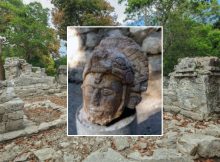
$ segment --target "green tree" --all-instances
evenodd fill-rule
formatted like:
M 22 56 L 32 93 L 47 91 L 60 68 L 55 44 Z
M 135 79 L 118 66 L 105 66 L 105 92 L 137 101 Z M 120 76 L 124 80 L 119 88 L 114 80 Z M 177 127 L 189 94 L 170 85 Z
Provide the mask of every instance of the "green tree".
M 61 37 L 62 38 L 66 40 L 66 27 L 69 26 L 79 26 L 77 25 L 86 26 L 93 26 L 100 25 L 98 26 L 113 25 L 117 25 L 115 16 L 112 16 L 112 11 L 113 13 L 114 9 L 107 1 L 103 0 L 71 0 L 67 1 L 61 0 L 52 0 L 52 2 L 55 6 L 56 8 L 52 11 L 53 17 L 53 21 L 55 25 L 58 30 Z
M 177 64 L 178 59 L 183 57 L 206 56 L 216 56 L 220 57 L 219 36 L 220 7 L 217 0 L 205 1 L 207 0 L 196 1 L 174 0 L 119 0 L 120 3 L 126 1 L 127 5 L 126 12 L 129 18 L 140 16 L 143 20 L 143 15 L 145 18 L 145 25 L 162 25 L 164 32 L 164 74 L 167 75 L 172 71 L 175 64 Z M 149 10 L 148 14 L 144 15 L 144 12 L 141 12 L 141 8 L 145 8 Z
M 125 12 L 127 15 L 127 19 L 131 20 L 132 19 L 144 19 L 145 23 L 145 25 L 159 25 L 163 26 L 174 16 L 178 14 L 178 16 L 183 17 L 189 17 L 199 22 L 205 23 L 209 22 L 213 20 L 219 19 L 219 5 L 217 0 L 213 0 L 209 1 L 205 0 L 192 1 L 188 0 L 118 0 L 119 3 L 125 2 L 126 4 L 126 8 Z
M 55 30 L 48 27 L 48 9 L 43 9 L 41 4 L 35 2 L 27 5 L 23 4 L 21 0 L 2 0 L 0 3 L 0 14 L 4 16 L 0 16 L 0 34 L 6 38 L 9 43 L 5 46 L 3 46 L 2 53 L 3 58 L 7 57 L 16 56 L 26 59 L 27 61 L 35 66 L 45 67 L 47 73 L 51 75 L 55 73 L 55 69 L 54 62 L 52 58 L 52 54 L 58 56 L 59 42 Z

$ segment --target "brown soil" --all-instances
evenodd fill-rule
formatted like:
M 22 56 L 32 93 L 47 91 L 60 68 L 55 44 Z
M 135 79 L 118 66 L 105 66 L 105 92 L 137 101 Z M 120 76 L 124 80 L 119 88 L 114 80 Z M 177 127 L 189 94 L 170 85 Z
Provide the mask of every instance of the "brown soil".
M 24 101 L 29 103 L 41 101 L 49 100 L 54 103 L 60 106 L 62 106 L 66 108 L 67 106 L 67 101 L 66 97 L 51 96 L 41 96 L 33 98 L 28 98 L 24 99 Z
M 48 122 L 58 119 L 62 113 L 60 111 L 51 109 L 41 108 L 35 108 L 33 109 L 25 109 L 24 112 L 28 119 L 38 124 L 42 123 L 43 122 Z

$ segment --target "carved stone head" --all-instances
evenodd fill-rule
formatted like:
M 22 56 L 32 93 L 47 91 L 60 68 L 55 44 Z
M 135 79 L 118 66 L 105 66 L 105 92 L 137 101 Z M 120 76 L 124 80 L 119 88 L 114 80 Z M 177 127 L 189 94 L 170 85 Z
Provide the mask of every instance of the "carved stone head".
M 106 45 L 102 46 L 103 40 L 100 45 L 94 50 L 92 55 L 84 70 L 83 77 L 83 83 L 82 87 L 83 93 L 83 109 L 86 119 L 91 122 L 97 124 L 104 125 L 108 124 L 115 119 L 121 116 L 125 108 L 126 107 L 130 108 L 134 108 L 141 100 L 140 96 L 135 92 L 131 92 L 134 90 L 136 81 L 135 78 L 135 70 L 134 65 L 127 55 L 125 54 L 123 50 L 116 48 L 118 46 L 110 47 L 108 48 Z

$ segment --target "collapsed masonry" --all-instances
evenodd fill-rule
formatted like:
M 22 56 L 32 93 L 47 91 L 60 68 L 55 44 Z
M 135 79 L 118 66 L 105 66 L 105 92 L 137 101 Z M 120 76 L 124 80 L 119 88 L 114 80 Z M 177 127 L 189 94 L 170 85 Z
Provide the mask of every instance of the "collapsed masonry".
M 5 68 L 5 72 L 6 80 L 10 80 L 13 84 L 16 95 L 20 97 L 26 97 L 31 96 L 44 95 L 56 93 L 60 92 L 60 88 L 58 84 L 55 81 L 55 77 L 47 76 L 44 68 L 36 67 L 32 67 L 32 65 L 27 63 L 26 60 L 15 57 L 11 58 L 6 58 L 4 68 Z
M 11 131 L 13 131 L 24 128 L 24 102 L 19 98 L 24 98 L 32 96 L 32 97 L 51 94 L 60 92 L 62 88 L 66 88 L 66 66 L 61 66 L 59 69 L 57 79 L 55 77 L 47 76 L 44 68 L 36 67 L 32 67 L 32 65 L 27 63 L 24 59 L 20 59 L 16 57 L 11 58 L 6 58 L 4 67 L 5 69 L 6 81 L 0 81 L 0 133 L 5 133 Z
M 175 67 L 175 71 L 169 75 L 170 77 L 168 89 L 164 89 L 164 107 L 165 111 L 171 111 L 177 113 L 183 114 L 185 116 L 192 118 L 196 120 L 207 120 L 211 118 L 220 118 L 220 59 L 216 57 L 204 57 L 188 58 L 188 57 L 180 60 L 179 64 Z
M 16 130 L 22 128 L 23 126 L 23 117 L 24 111 L 23 113 L 24 102 L 15 95 L 14 90 L 11 83 L 7 81 L 1 82 L 0 80 L 0 133 L 4 133 L 10 131 Z

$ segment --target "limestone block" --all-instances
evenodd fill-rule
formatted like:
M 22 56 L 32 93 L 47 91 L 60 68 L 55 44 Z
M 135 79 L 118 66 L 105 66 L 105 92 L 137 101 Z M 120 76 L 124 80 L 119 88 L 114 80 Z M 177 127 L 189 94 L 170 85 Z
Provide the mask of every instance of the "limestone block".
M 161 44 L 161 32 L 155 32 L 153 33 L 145 39 L 143 41 L 142 46 L 142 50 L 146 52 L 148 54 L 160 54 L 161 52 L 161 47 L 162 49 Z
M 39 150 L 33 151 L 33 152 L 40 161 L 45 161 L 49 159 L 53 159 L 56 153 L 54 149 L 50 148 L 44 148 Z
M 0 122 L 0 133 L 4 133 L 5 131 L 5 123 L 4 122 Z
M 6 114 L 8 115 L 8 119 L 10 120 L 14 120 L 23 119 L 24 111 L 23 113 L 23 109 L 22 111 L 17 111 Z
M 66 85 L 67 83 L 67 66 L 65 65 L 61 65 L 60 67 L 59 65 L 58 74 L 58 82 L 63 85 Z
M 114 29 L 116 30 L 111 30 L 106 34 L 109 36 L 113 36 L 111 37 L 116 36 L 123 36 L 122 31 L 118 29 Z
M 23 126 L 23 119 L 20 119 L 16 120 L 11 120 L 6 123 L 6 130 L 9 131 L 21 129 Z
M 164 101 L 165 107 L 169 107 L 174 106 L 181 108 L 180 113 L 188 117 L 192 118 L 196 120 L 208 120 L 211 118 L 217 118 L 220 116 L 218 112 L 220 111 L 220 67 L 219 69 L 220 64 L 220 60 L 216 57 L 196 57 L 194 58 L 184 58 L 179 60 L 179 64 L 175 66 L 175 71 L 170 74 L 170 80 L 168 90 L 173 92 L 176 97 L 176 102 L 171 101 L 173 95 L 165 91 L 164 96 Z
M 7 87 L 7 89 L 6 87 L 0 95 L 0 103 L 3 103 L 13 99 L 14 97 L 15 99 L 15 95 L 13 87 Z
M 187 154 L 192 156 L 196 156 L 207 158 L 216 157 L 220 157 L 220 138 L 213 137 L 213 136 L 198 134 L 184 134 L 182 137 L 181 136 L 177 142 L 177 146 L 178 150 L 184 154 Z
M 149 33 L 156 32 L 158 29 L 154 27 L 155 28 L 149 27 L 139 27 L 137 28 L 130 28 L 129 30 L 133 38 L 138 44 L 142 45 L 143 40 L 146 39 L 147 36 L 151 34 Z
M 87 157 L 83 162 L 89 162 L 100 161 L 101 158 L 102 162 L 113 162 L 117 161 L 122 162 L 132 162 L 132 160 L 129 160 L 124 157 L 119 153 L 110 148 L 106 149 L 108 150 L 103 149 L 105 150 L 101 149 L 97 151 L 95 152 L 94 152 Z
M 16 98 L 3 104 L 0 104 L 0 109 L 3 109 L 4 108 L 6 113 L 10 113 L 16 111 L 22 110 L 24 106 L 24 102 L 20 99 L 18 98 Z
M 86 37 L 86 46 L 90 48 L 92 48 L 96 46 L 99 42 L 99 38 L 100 39 L 98 35 L 99 34 L 97 34 L 93 32 L 89 33 L 88 33 Z

